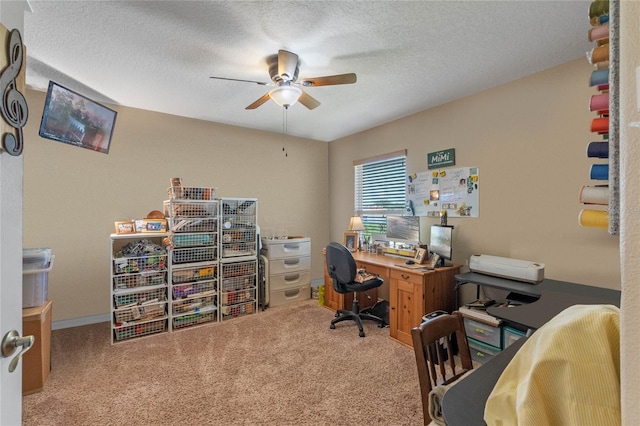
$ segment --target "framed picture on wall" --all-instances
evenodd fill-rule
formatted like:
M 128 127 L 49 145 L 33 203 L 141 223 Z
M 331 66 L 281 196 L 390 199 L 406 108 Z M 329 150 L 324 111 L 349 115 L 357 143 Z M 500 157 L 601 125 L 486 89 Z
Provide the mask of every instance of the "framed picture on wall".
M 344 235 L 343 240 L 343 244 L 349 251 L 353 252 L 357 251 L 358 247 L 358 233 L 356 232 L 345 232 Z
M 117 113 L 113 110 L 50 80 L 44 107 L 39 133 L 41 137 L 107 154 L 109 151 Z

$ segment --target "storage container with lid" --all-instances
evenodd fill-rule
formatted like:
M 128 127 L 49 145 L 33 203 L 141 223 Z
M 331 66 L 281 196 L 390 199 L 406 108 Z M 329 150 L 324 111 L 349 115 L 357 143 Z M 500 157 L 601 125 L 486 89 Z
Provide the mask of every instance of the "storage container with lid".
M 44 269 L 48 268 L 51 259 L 52 253 L 50 248 L 24 248 L 23 251 L 23 270 Z
M 26 308 L 38 307 L 44 305 L 48 296 L 48 273 L 52 270 L 54 258 L 50 248 L 34 248 L 32 249 L 23 249 L 23 309 Z

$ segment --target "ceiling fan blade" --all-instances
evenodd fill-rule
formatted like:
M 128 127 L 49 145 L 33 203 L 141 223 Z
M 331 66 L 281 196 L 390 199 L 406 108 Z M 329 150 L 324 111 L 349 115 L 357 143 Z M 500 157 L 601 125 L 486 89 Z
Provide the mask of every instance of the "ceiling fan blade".
M 306 93 L 307 92 L 302 91 L 302 93 L 297 101 L 306 107 L 311 110 L 319 106 L 320 102 L 311 96 Z
M 312 78 L 304 79 L 300 82 L 301 85 L 306 87 L 321 86 L 333 85 L 348 84 L 352 84 L 357 82 L 357 78 L 355 73 L 347 73 L 349 74 L 344 74 L 329 76 Z
M 243 82 L 254 83 L 260 85 L 270 85 L 271 83 L 260 82 L 256 81 L 240 79 L 228 78 L 222 77 L 218 77 L 212 76 L 209 78 L 214 79 L 224 80 L 231 81 Z
M 250 110 L 258 108 L 260 106 L 270 99 L 270 97 L 269 93 L 267 93 L 244 109 L 249 110 Z
M 296 70 L 298 66 L 298 55 L 294 53 L 284 50 L 278 50 L 278 74 L 283 80 L 288 81 L 294 81 L 294 77 L 296 74 Z

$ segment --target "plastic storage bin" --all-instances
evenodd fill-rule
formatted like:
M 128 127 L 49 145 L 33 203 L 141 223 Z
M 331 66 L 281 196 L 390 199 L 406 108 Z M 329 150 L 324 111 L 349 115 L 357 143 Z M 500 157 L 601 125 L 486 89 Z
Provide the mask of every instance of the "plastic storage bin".
M 472 360 L 476 361 L 482 364 L 486 363 L 488 361 L 502 351 L 499 348 L 477 341 L 473 339 L 469 338 L 468 343 L 471 355 Z
M 483 342 L 500 349 L 502 348 L 502 334 L 500 326 L 496 327 L 465 317 L 464 320 L 465 329 L 467 336 L 481 342 Z
M 51 253 L 51 249 L 46 248 L 38 249 L 23 249 L 23 309 L 42 306 L 46 302 L 48 294 L 48 274 L 53 268 L 54 257 Z
M 505 349 L 513 343 L 527 334 L 522 331 L 514 329 L 510 327 L 503 327 L 503 344 Z

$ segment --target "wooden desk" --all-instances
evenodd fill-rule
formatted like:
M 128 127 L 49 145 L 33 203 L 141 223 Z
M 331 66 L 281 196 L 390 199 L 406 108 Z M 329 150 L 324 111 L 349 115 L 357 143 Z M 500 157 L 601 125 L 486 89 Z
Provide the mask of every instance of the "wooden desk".
M 374 254 L 366 252 L 354 252 L 353 256 L 358 267 L 379 275 L 386 282 L 379 289 L 382 296 L 388 291 L 390 338 L 408 346 L 412 347 L 411 329 L 419 325 L 422 321 L 422 317 L 427 313 L 439 310 L 450 312 L 455 309 L 455 275 L 459 273 L 461 267 L 457 265 L 432 270 L 412 269 L 402 266 L 407 259 L 391 256 Z M 352 294 L 341 294 L 334 291 L 325 266 L 325 305 L 333 310 L 342 309 L 350 310 L 353 299 Z M 377 301 L 377 297 L 368 299 L 366 295 L 358 295 L 362 310 L 372 305 Z
M 546 279 L 539 284 L 535 285 L 474 273 L 456 274 L 456 289 L 465 282 L 492 287 L 538 297 L 538 300 L 528 304 L 515 307 L 488 308 L 489 313 L 506 321 L 533 330 L 538 329 L 556 315 L 568 307 L 578 304 L 611 304 L 619 307 L 621 291 Z M 476 425 L 486 425 L 483 418 L 485 404 L 497 381 L 506 367 L 527 338 L 521 338 L 480 367 L 476 371 L 454 385 L 447 391 L 442 401 L 443 413 L 448 425 L 452 426 L 461 425 L 467 426 Z

